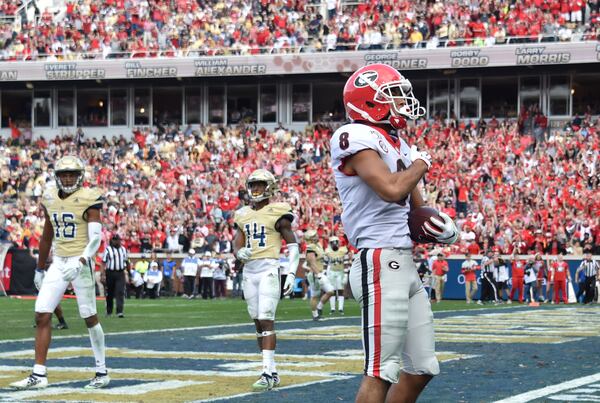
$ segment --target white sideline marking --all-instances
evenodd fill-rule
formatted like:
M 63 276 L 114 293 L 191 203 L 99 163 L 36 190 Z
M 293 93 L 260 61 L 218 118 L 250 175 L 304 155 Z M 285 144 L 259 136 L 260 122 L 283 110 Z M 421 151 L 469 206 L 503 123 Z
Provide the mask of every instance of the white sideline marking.
M 281 390 L 293 389 L 295 388 L 324 383 L 336 381 L 349 379 L 354 376 L 341 376 L 333 379 L 329 379 L 314 381 L 293 385 L 282 387 L 278 387 L 269 392 L 270 396 L 269 397 L 274 401 L 278 396 L 274 394 Z M 232 399 L 241 397 L 250 396 L 257 396 L 257 392 L 249 392 L 236 395 L 229 396 L 210 399 L 191 401 L 186 403 L 199 403 L 220 401 Z
M 500 400 L 493 403 L 525 403 L 540 398 L 545 397 L 558 392 L 579 387 L 593 382 L 600 381 L 600 373 L 595 373 L 597 374 L 575 379 L 558 384 L 527 392 Z
M 140 330 L 132 331 L 114 332 L 106 333 L 106 336 L 141 334 L 167 332 L 187 331 L 194 330 L 216 329 L 225 328 L 231 328 L 245 326 L 252 326 L 251 322 L 246 323 L 228 324 L 177 328 L 158 329 Z M 53 336 L 51 340 L 70 339 L 88 337 L 88 333 L 84 334 L 59 336 Z M 360 319 L 360 316 L 344 316 L 346 317 L 325 318 L 320 321 L 322 322 L 349 319 Z M 15 342 L 34 341 L 36 338 L 24 338 L 22 339 L 0 340 L 0 344 L 3 344 Z M 275 321 L 279 324 L 284 323 L 292 323 L 313 322 L 309 319 L 298 319 L 294 320 L 289 320 Z
M 173 381 L 155 382 L 147 382 L 135 385 L 124 386 L 113 388 L 107 388 L 88 390 L 83 389 L 80 387 L 54 387 L 50 386 L 45 389 L 40 389 L 23 391 L 9 392 L 7 396 L 14 399 L 26 399 L 41 395 L 58 395 L 70 393 L 94 393 L 106 395 L 142 395 L 149 392 L 161 391 L 195 385 L 212 383 L 207 381 L 187 381 L 171 380 Z
M 244 326 L 252 326 L 251 322 L 246 323 L 228 324 L 178 328 L 158 329 L 140 330 L 132 331 L 114 332 L 106 333 L 106 336 L 121 335 L 144 334 L 152 333 L 169 332 L 210 329 L 223 328 L 230 328 Z M 492 308 L 486 307 L 466 309 L 446 310 L 440 311 L 436 313 L 473 312 L 491 309 L 500 310 L 514 308 L 521 308 L 526 309 L 526 306 L 502 306 Z M 77 335 L 53 336 L 51 340 L 72 339 L 86 337 L 89 335 L 84 333 Z M 360 319 L 360 316 L 345 316 L 343 317 L 323 318 L 320 322 L 334 321 L 348 319 Z M 34 341 L 36 338 L 30 337 L 20 339 L 0 340 L 0 344 L 3 344 L 17 342 Z M 312 319 L 298 319 L 294 320 L 286 320 L 276 321 L 276 323 L 311 323 Z M 467 315 L 464 317 L 469 317 L 473 315 Z
M 253 377 L 257 375 L 257 371 L 229 371 L 203 370 L 205 371 L 195 370 L 139 369 L 121 368 L 109 368 L 109 373 L 130 374 L 167 375 L 188 375 L 199 376 L 222 377 L 240 376 L 241 377 Z M 279 375 L 298 376 L 296 375 L 322 377 L 336 379 L 341 379 L 348 375 L 334 375 L 330 372 L 312 371 L 300 371 L 278 370 Z M 89 367 L 51 367 L 50 378 L 52 372 L 85 372 L 95 373 L 95 368 Z M 0 366 L 0 371 L 31 371 L 31 366 Z M 255 365 L 260 366 L 260 362 Z

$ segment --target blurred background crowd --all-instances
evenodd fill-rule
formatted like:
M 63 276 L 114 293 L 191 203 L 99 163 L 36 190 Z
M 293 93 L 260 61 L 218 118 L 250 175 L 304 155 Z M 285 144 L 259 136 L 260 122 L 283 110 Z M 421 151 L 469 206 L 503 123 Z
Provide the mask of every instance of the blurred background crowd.
M 410 1 L 406 0 L 360 1 L 331 0 L 323 1 L 285 0 L 224 1 L 220 0 L 72 0 L 64 2 L 38 1 L 7 1 L 0 3 L 0 60 L 28 60 L 42 58 L 56 59 L 175 56 L 186 56 L 381 49 L 416 47 L 465 46 L 488 46 L 508 43 L 597 40 L 600 34 L 600 6 L 598 0 L 492 0 Z
M 116 232 L 130 253 L 161 251 L 187 252 L 192 247 L 198 252 L 229 253 L 234 233 L 233 212 L 247 201 L 245 178 L 252 170 L 261 167 L 271 170 L 279 179 L 279 198 L 290 202 L 297 216 L 294 226 L 299 240 L 307 228 L 316 228 L 324 243 L 333 235 L 344 239 L 340 219 L 340 205 L 329 165 L 328 139 L 335 127 L 316 123 L 299 132 L 280 127 L 270 131 L 256 126 L 206 127 L 162 126 L 136 129 L 129 138 L 88 138 L 81 129 L 76 136 L 28 139 L 0 139 L 0 196 L 2 204 L 0 222 L 1 238 L 23 248 L 37 249 L 43 226 L 43 214 L 38 201 L 48 182 L 52 181 L 53 163 L 63 154 L 76 153 L 87 163 L 85 185 L 101 187 L 105 193 L 105 241 Z M 421 121 L 399 134 L 407 141 L 431 152 L 434 162 L 421 189 L 427 204 L 446 212 L 455 219 L 461 232 L 460 242 L 448 247 L 444 253 L 478 253 L 490 249 L 503 253 L 564 253 L 580 255 L 586 252 L 600 253 L 600 201 L 599 192 L 600 120 L 576 116 L 565 128 L 549 130 L 535 108 L 522 111 L 518 120 L 466 122 Z

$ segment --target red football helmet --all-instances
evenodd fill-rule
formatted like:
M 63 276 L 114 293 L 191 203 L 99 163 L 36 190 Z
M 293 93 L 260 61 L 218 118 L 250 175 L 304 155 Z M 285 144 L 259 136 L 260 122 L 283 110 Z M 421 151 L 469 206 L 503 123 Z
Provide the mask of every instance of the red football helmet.
M 343 95 L 343 99 L 347 115 L 352 120 L 364 120 L 374 123 L 388 123 L 397 128 L 403 128 L 406 123 L 405 119 L 414 120 L 425 115 L 425 109 L 421 107 L 419 101 L 414 97 L 410 81 L 404 77 L 394 68 L 385 64 L 370 64 L 359 69 L 350 76 L 345 85 Z

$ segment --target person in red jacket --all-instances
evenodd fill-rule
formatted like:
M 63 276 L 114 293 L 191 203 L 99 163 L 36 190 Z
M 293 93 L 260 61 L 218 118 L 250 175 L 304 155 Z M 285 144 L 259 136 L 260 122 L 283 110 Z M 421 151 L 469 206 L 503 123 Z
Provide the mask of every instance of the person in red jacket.
M 507 303 L 511 304 L 515 294 L 515 290 L 518 294 L 520 304 L 523 303 L 524 297 L 524 272 L 525 262 L 516 259 L 517 250 L 515 249 L 512 256 L 512 286 L 509 298 Z
M 554 300 L 552 303 L 558 304 L 560 301 L 559 296 L 559 292 L 562 292 L 562 298 L 564 303 L 567 304 L 568 303 L 567 290 L 567 281 L 571 280 L 568 264 L 563 259 L 563 255 L 558 255 L 558 260 L 552 265 L 551 276 L 551 282 L 553 278 L 554 284 Z

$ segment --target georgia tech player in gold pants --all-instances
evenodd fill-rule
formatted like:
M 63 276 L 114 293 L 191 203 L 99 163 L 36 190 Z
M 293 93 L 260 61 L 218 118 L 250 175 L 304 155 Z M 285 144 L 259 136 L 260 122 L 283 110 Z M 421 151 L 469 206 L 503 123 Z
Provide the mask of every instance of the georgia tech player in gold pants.
M 97 317 L 94 278 L 92 270 L 93 261 L 101 242 L 101 221 L 100 212 L 103 202 L 100 190 L 82 187 L 84 172 L 83 162 L 75 156 L 65 156 L 56 163 L 55 172 L 56 185 L 45 190 L 42 200 L 45 216 L 45 221 L 40 246 L 39 258 L 34 281 L 39 291 L 35 306 L 36 329 L 35 348 L 35 363 L 32 374 L 20 381 L 12 383 L 11 386 L 18 389 L 44 389 L 48 384 L 45 365 L 51 338 L 51 317 L 70 282 L 73 286 L 76 294 L 80 315 L 85 321 L 89 333 L 96 364 L 96 374 L 85 389 L 97 389 L 110 384 L 105 364 L 105 353 L 104 334 Z M 44 270 L 53 241 L 55 248 L 53 261 L 48 270 Z

